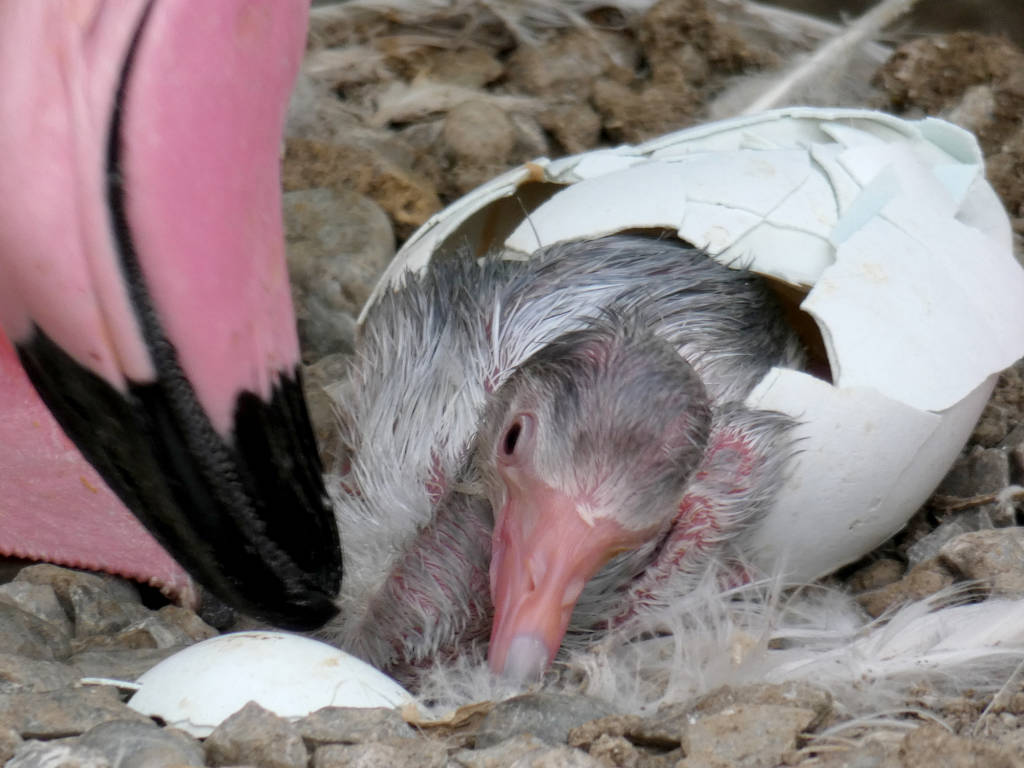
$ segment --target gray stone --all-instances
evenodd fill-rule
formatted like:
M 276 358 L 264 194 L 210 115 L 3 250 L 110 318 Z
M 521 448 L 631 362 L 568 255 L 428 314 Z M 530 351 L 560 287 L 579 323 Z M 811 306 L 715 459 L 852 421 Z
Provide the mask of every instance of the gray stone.
M 616 715 L 595 719 L 571 730 L 568 736 L 568 745 L 590 751 L 593 745 L 603 738 L 625 738 L 631 743 L 666 750 L 678 748 L 681 744 L 685 718 L 687 713 L 685 709 L 671 708 L 646 717 L 635 715 Z
M 571 30 L 538 45 L 519 46 L 509 60 L 506 70 L 510 81 L 515 87 L 531 94 L 554 97 L 551 101 L 586 101 L 594 87 L 605 75 L 621 69 L 625 78 L 632 59 L 636 52 L 624 49 L 620 35 L 616 45 L 615 36 L 593 34 L 592 30 Z
M 975 446 L 965 455 L 957 459 L 953 466 L 936 491 L 938 495 L 968 498 L 979 495 L 999 492 L 1009 484 L 1009 464 L 1006 452 L 1000 449 Z
M 413 732 L 396 710 L 383 708 L 364 708 L 326 707 L 298 720 L 295 725 L 309 749 L 313 749 L 323 744 L 338 743 L 354 744 L 412 737 Z
M 6 763 L 15 753 L 17 749 L 23 742 L 18 733 L 12 728 L 5 726 L 0 726 L 0 764 Z
M 689 710 L 689 714 L 707 715 L 732 709 L 741 704 L 789 707 L 797 707 L 812 710 L 818 720 L 823 720 L 832 712 L 833 696 L 825 689 L 803 682 L 787 682 L 785 683 L 755 683 L 738 687 L 722 686 L 701 697 Z M 651 720 L 666 719 L 681 719 L 682 706 L 677 705 L 669 705 L 655 714 Z
M 571 102 L 552 105 L 539 116 L 543 127 L 551 132 L 566 153 L 575 154 L 593 149 L 599 142 L 601 130 L 601 118 L 590 105 L 584 102 Z
M 303 368 L 304 391 L 311 421 L 325 471 L 345 475 L 348 470 L 348 448 L 345 444 L 339 424 L 335 396 L 339 387 L 346 388 L 350 385 L 346 379 L 352 356 L 345 354 L 331 354 Z
M 74 623 L 74 633 L 76 641 L 98 635 L 108 636 L 148 617 L 150 611 L 137 602 L 128 602 L 112 595 L 105 585 L 98 587 L 86 584 L 70 584 L 67 590 L 67 595 L 71 608 L 70 614 Z
M 78 735 L 103 722 L 122 719 L 148 722 L 148 718 L 131 710 L 120 701 L 116 690 L 106 687 L 82 687 L 39 693 L 16 693 L 0 695 L 0 724 L 14 729 L 25 739 L 50 739 Z
M 644 755 L 625 737 L 603 734 L 592 743 L 587 751 L 590 756 L 596 759 L 603 765 L 610 765 L 619 768 L 638 768 Z
M 462 103 L 451 110 L 445 118 L 442 135 L 449 151 L 462 162 L 482 163 L 502 165 L 507 163 L 516 143 L 516 132 L 506 113 L 496 105 L 484 100 L 471 100 Z
M 477 749 L 463 749 L 451 756 L 451 763 L 460 768 L 501 768 L 519 763 L 530 755 L 538 755 L 549 749 L 549 745 L 534 736 L 527 734 L 521 734 L 505 740 L 490 747 Z
M 528 755 L 515 762 L 514 768 L 607 768 L 607 764 L 579 750 L 566 746 L 559 746 L 555 747 L 549 747 L 537 753 Z
M 447 763 L 447 751 L 442 743 L 420 738 L 410 738 L 391 741 L 352 745 L 331 744 L 319 747 L 314 754 L 312 762 L 313 768 L 444 768 Z
M 72 586 L 88 587 L 106 592 L 108 598 L 121 602 L 140 602 L 138 592 L 133 584 L 125 580 L 111 575 L 80 571 L 44 563 L 40 563 L 23 568 L 13 581 L 51 585 L 69 617 L 73 617 L 69 592 Z
M 112 768 L 110 762 L 100 753 L 73 743 L 30 741 L 18 747 L 13 758 L 6 764 L 5 768 Z
M 0 653 L 0 693 L 33 692 L 51 691 L 67 687 L 73 684 L 78 676 L 75 669 L 64 663 L 31 659 L 11 653 Z
M 253 701 L 220 724 L 205 741 L 205 750 L 207 761 L 216 766 L 250 764 L 268 768 L 305 768 L 308 760 L 308 753 L 298 729 L 290 722 L 261 707 Z
M 504 72 L 504 65 L 491 53 L 481 48 L 469 47 L 454 50 L 444 49 L 428 52 L 423 66 L 415 76 L 428 78 L 433 81 L 446 82 L 470 88 L 480 88 L 500 77 Z
M 907 557 L 911 566 L 917 566 L 936 557 L 946 544 L 959 536 L 972 530 L 967 525 L 965 521 L 958 518 L 943 523 L 917 541 L 907 549 Z
M 986 127 L 991 120 L 995 107 L 995 102 L 992 86 L 988 84 L 971 86 L 964 91 L 958 104 L 948 111 L 945 117 L 950 121 L 974 133 Z
M 1024 597 L 1024 528 L 1012 527 L 965 533 L 946 543 L 940 551 L 940 558 L 944 564 L 958 572 L 966 578 L 979 581 L 987 585 L 994 596 L 1015 598 Z
M 98 634 L 76 644 L 78 649 L 158 649 L 183 647 L 217 635 L 217 630 L 205 623 L 194 611 L 174 605 L 168 605 L 155 612 L 142 608 L 144 612 L 139 619 L 111 634 Z
M 862 568 L 852 575 L 848 581 L 848 585 L 853 592 L 857 593 L 882 588 L 899 580 L 904 574 L 906 569 L 901 561 L 890 558 L 883 558 L 874 561 Z
M 904 738 L 900 750 L 901 768 L 934 768 L 938 766 L 948 766 L 952 768 L 973 768 L 978 765 L 987 768 L 1018 768 L 1021 764 L 1020 754 L 1016 750 L 976 739 L 956 735 L 937 724 L 928 723 L 910 731 Z
M 528 733 L 551 745 L 565 744 L 570 731 L 588 721 L 615 714 L 611 706 L 601 701 L 587 697 L 548 693 L 537 693 L 515 697 L 497 704 L 481 723 L 477 736 L 477 746 L 482 747 L 492 746 L 513 736 Z
M 58 627 L 66 634 L 70 635 L 72 630 L 71 622 L 59 602 L 52 586 L 43 584 L 34 584 L 26 582 L 13 582 L 0 586 L 0 601 L 12 604 Z
M 66 658 L 71 653 L 70 637 L 58 627 L 12 604 L 0 602 L 0 648 L 7 652 L 35 659 L 50 660 L 58 660 Z
M 862 593 L 856 597 L 857 602 L 871 617 L 878 617 L 891 608 L 910 602 L 926 598 L 953 584 L 956 578 L 936 557 L 914 567 L 900 580 L 878 589 Z
M 550 140 L 538 118 L 531 114 L 523 112 L 511 112 L 509 117 L 516 132 L 516 149 L 511 159 L 511 165 L 517 165 L 534 160 L 539 157 L 552 155 L 552 148 Z
M 863 743 L 854 745 L 847 749 L 840 749 L 827 753 L 822 753 L 817 756 L 813 764 L 815 768 L 886 768 L 901 765 L 898 754 L 898 743 L 883 743 L 873 739 Z
M 129 681 L 133 681 L 161 661 L 182 649 L 181 647 L 164 648 L 114 649 L 86 650 L 72 655 L 68 661 L 80 677 L 98 677 Z
M 452 109 L 445 118 L 441 135 L 443 143 L 443 162 L 452 169 L 449 175 L 452 185 L 441 189 L 447 194 L 458 196 L 466 193 L 495 177 L 514 165 L 518 131 L 509 116 L 495 104 L 482 100 L 469 100 Z
M 337 135 L 325 140 L 292 138 L 287 141 L 283 167 L 282 182 L 286 190 L 301 190 L 326 187 L 339 191 L 353 189 L 376 202 L 389 215 L 397 236 L 404 238 L 441 208 L 440 200 L 431 180 L 415 167 L 419 164 L 412 148 L 385 130 L 355 130 L 347 126 L 331 130 Z M 292 226 L 286 215 L 286 223 L 291 232 Z
M 684 749 L 687 757 L 680 765 L 687 766 L 706 763 L 728 765 L 737 768 L 771 768 L 782 763 L 785 754 L 796 747 L 798 737 L 819 718 L 814 710 L 802 707 L 764 704 L 738 704 L 712 714 L 696 716 L 689 721 Z
M 288 245 L 288 265 L 299 330 L 305 359 L 314 360 L 337 352 L 350 352 L 354 349 L 355 319 L 381 274 L 394 254 L 394 235 L 387 216 L 377 203 L 352 191 L 321 188 L 287 192 L 283 195 Z
M 150 722 L 128 721 L 111 721 L 94 727 L 80 737 L 79 743 L 105 756 L 113 768 L 169 768 L 173 766 L 192 765 L 200 766 L 204 764 L 204 753 L 202 745 L 195 738 L 175 729 L 163 729 Z

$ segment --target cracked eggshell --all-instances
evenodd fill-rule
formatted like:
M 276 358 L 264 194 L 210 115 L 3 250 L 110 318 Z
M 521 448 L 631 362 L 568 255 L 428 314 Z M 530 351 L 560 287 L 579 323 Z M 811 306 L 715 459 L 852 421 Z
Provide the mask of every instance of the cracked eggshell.
M 974 426 L 1000 372 L 1024 354 L 1024 272 L 1013 257 L 1010 224 L 999 200 L 984 178 L 982 157 L 972 134 L 941 120 L 905 121 L 887 114 L 863 110 L 790 108 L 698 126 L 639 145 L 596 151 L 553 161 L 542 159 L 505 173 L 431 218 L 402 248 L 369 301 L 433 259 L 458 252 L 476 256 L 501 247 L 509 258 L 527 258 L 538 248 L 567 239 L 599 237 L 626 230 L 651 229 L 672 232 L 728 266 L 746 267 L 768 278 L 785 302 L 799 307 L 795 326 L 829 371 L 830 381 L 794 370 L 773 369 L 748 397 L 748 406 L 790 413 L 798 422 L 799 451 L 773 511 L 747 535 L 746 549 L 759 567 L 800 580 L 818 577 L 862 556 L 901 528 L 942 479 Z
M 139 689 L 127 704 L 130 708 L 201 738 L 208 736 L 220 723 L 252 701 L 282 717 L 299 718 L 326 706 L 357 707 L 397 707 L 413 702 L 413 697 L 391 678 L 362 661 L 325 643 L 285 632 L 253 631 L 222 635 L 191 646 L 159 663 L 138 678 Z

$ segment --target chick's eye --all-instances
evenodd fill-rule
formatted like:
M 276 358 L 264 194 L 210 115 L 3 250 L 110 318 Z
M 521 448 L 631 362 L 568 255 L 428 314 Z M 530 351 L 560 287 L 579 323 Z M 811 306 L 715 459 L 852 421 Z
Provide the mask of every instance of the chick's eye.
M 517 420 L 512 423 L 506 430 L 502 443 L 503 452 L 507 456 L 513 455 L 520 436 L 522 431 L 522 426 L 521 422 Z

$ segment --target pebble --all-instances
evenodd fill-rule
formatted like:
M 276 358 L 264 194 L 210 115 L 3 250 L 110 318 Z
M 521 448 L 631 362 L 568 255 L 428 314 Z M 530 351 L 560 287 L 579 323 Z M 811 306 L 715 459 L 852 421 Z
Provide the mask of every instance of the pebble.
M 313 749 L 326 744 L 358 744 L 367 742 L 386 741 L 411 737 L 413 732 L 396 710 L 380 708 L 368 708 L 326 707 L 296 721 L 296 726 L 307 747 Z
M 1008 598 L 1024 598 L 1024 527 L 1012 527 L 964 533 L 945 544 L 940 551 L 939 557 L 949 567 L 960 573 L 964 578 L 978 581 L 987 586 L 993 596 Z
M 5 768 L 112 768 L 110 761 L 101 752 L 76 744 L 68 743 L 36 741 L 32 740 L 18 747 L 12 759 L 6 763 Z
M 907 548 L 907 558 L 910 566 L 916 566 L 931 560 L 935 558 L 947 543 L 968 532 L 977 528 L 965 515 L 959 515 L 941 524 Z
M 760 704 L 737 704 L 719 712 L 694 718 L 687 729 L 684 750 L 687 756 L 680 765 L 689 768 L 700 766 L 733 766 L 737 768 L 771 768 L 783 762 L 784 755 L 796 747 L 798 738 L 818 718 L 814 710 L 802 707 Z
M 590 95 L 596 83 L 609 76 L 625 81 L 631 80 L 631 72 L 616 61 L 609 48 L 600 37 L 582 30 L 568 30 L 539 45 L 520 46 L 508 61 L 507 70 L 510 83 L 524 93 L 550 98 L 555 101 L 585 101 Z
M 18 733 L 12 728 L 4 726 L 0 726 L 0 764 L 5 763 L 14 755 L 16 750 L 23 742 Z
M 900 744 L 886 743 L 872 738 L 851 748 L 826 751 L 815 757 L 814 768 L 889 768 L 901 765 L 898 753 Z
M 596 145 L 599 139 L 602 126 L 600 116 L 589 104 L 581 102 L 554 104 L 540 115 L 540 121 L 543 128 L 551 133 L 565 154 L 575 154 L 583 152 Z
M 542 692 L 528 694 L 505 700 L 496 705 L 481 723 L 476 738 L 476 746 L 487 748 L 518 734 L 529 733 L 548 744 L 554 745 L 566 743 L 570 731 L 586 722 L 597 718 L 615 714 L 611 706 L 604 702 L 583 696 L 575 696 Z
M 98 649 L 83 651 L 70 657 L 67 662 L 76 676 L 108 678 L 125 681 L 133 681 L 153 666 L 185 646 L 158 648 L 118 649 Z
M 67 635 L 71 635 L 73 628 L 70 620 L 62 607 L 52 586 L 45 584 L 35 584 L 27 582 L 11 582 L 0 586 L 0 601 L 13 605 L 53 625 Z
M 499 175 L 514 165 L 513 155 L 517 142 L 516 127 L 506 112 L 492 103 L 481 100 L 469 100 L 455 107 L 445 117 L 440 137 L 443 143 L 442 153 L 448 166 L 452 168 L 452 188 L 446 191 L 455 196 L 464 194 Z
M 0 694 L 0 724 L 13 729 L 24 739 L 50 739 L 79 735 L 97 725 L 110 720 L 130 720 L 148 722 L 147 718 L 135 712 L 122 703 L 115 689 L 107 687 L 72 687 L 52 691 Z
M 372 141 L 328 141 L 295 137 L 287 140 L 283 170 L 283 184 L 287 191 L 324 187 L 353 190 L 375 201 L 389 216 L 397 236 L 405 238 L 442 207 L 433 184 L 399 151 L 392 152 Z M 399 141 L 388 134 L 388 140 L 393 144 Z
M 75 670 L 67 664 L 58 662 L 31 659 L 15 653 L 0 653 L 0 694 L 23 692 L 41 692 L 57 690 L 71 686 L 78 677 Z
M 953 466 L 936 491 L 938 495 L 966 498 L 982 494 L 997 493 L 1009 484 L 1009 462 L 1006 452 L 999 448 L 988 448 L 981 446 L 974 446 L 967 454 L 957 459 Z
M 60 628 L 12 604 L 0 602 L 0 647 L 9 652 L 33 659 L 54 660 L 64 659 L 71 654 L 70 636 Z
M 189 735 L 174 729 L 164 729 L 151 722 L 127 721 L 112 721 L 97 725 L 82 735 L 78 742 L 83 747 L 100 753 L 108 760 L 112 768 L 169 768 L 188 765 L 199 766 L 204 765 L 204 751 L 202 745 Z
M 488 747 L 479 747 L 475 749 L 463 749 L 452 755 L 451 762 L 460 768 L 502 768 L 509 765 L 516 765 L 531 755 L 537 755 L 549 749 L 548 745 L 533 735 L 527 734 L 521 734 L 510 738 Z
M 422 67 L 413 77 L 426 77 L 432 80 L 478 89 L 500 78 L 505 73 L 505 67 L 492 53 L 480 48 L 463 48 L 455 50 L 445 49 L 428 51 Z
M 572 729 L 568 735 L 568 744 L 588 751 L 602 739 L 620 739 L 624 738 L 632 744 L 667 750 L 672 750 L 681 747 L 685 725 L 685 712 L 676 706 L 658 712 L 655 716 L 647 717 L 636 715 L 616 715 L 595 719 Z
M 622 768 L 636 768 L 644 758 L 641 752 L 627 739 L 623 737 L 614 737 L 603 733 L 590 746 L 588 754 L 604 765 L 622 766 Z
M 51 587 L 70 618 L 74 618 L 71 592 L 77 588 L 92 590 L 113 600 L 126 603 L 140 603 L 138 592 L 134 585 L 127 581 L 105 574 L 94 573 L 65 568 L 45 563 L 40 563 L 22 568 L 13 579 L 13 583 L 26 583 L 46 585 Z
M 347 768 L 354 766 L 369 768 L 442 768 L 447 765 L 447 751 L 442 743 L 411 738 L 390 741 L 348 745 L 332 744 L 318 748 L 313 757 L 312 764 L 313 768 Z
M 1008 748 L 953 734 L 936 724 L 928 724 L 912 730 L 904 737 L 899 753 L 902 768 L 934 768 L 938 766 L 948 766 L 952 768 L 983 766 L 987 768 L 1020 768 L 1024 762 L 1018 752 Z
M 212 766 L 252 764 L 267 768 L 305 768 L 309 755 L 298 728 L 287 720 L 276 715 L 253 702 L 249 702 L 246 706 L 220 724 L 205 741 L 206 758 Z
M 898 581 L 905 574 L 905 566 L 902 561 L 892 558 L 880 558 L 860 569 L 850 577 L 848 584 L 853 593 L 859 593 L 878 589 Z
M 901 579 L 878 589 L 863 593 L 857 596 L 857 601 L 871 617 L 879 617 L 889 609 L 905 603 L 925 598 L 955 583 L 955 577 L 936 557 L 914 567 Z
M 323 188 L 288 191 L 284 196 L 289 271 L 303 353 L 307 360 L 317 360 L 338 353 L 350 353 L 354 350 L 357 315 L 395 251 L 394 236 L 388 217 L 377 203 L 353 191 Z

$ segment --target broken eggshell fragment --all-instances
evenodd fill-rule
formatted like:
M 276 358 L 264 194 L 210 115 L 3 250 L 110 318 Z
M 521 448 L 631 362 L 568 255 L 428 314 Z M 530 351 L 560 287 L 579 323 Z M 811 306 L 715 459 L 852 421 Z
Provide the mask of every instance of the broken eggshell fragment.
M 864 110 L 790 108 L 690 128 L 640 145 L 601 150 L 552 161 L 542 159 L 510 171 L 459 200 L 426 223 L 403 247 L 367 302 L 434 258 L 478 255 L 503 247 L 509 258 L 527 258 L 540 247 L 570 239 L 599 237 L 632 229 L 670 233 L 707 250 L 717 261 L 763 274 L 775 289 L 813 359 L 808 371 L 773 369 L 748 397 L 748 406 L 788 413 L 798 421 L 799 451 L 773 511 L 746 534 L 745 549 L 757 567 L 801 581 L 816 578 L 860 557 L 896 532 L 929 496 L 966 441 L 1001 371 L 1024 355 L 1024 272 L 1013 257 L 1010 225 L 1000 202 L 985 180 L 981 154 L 972 134 L 941 120 L 905 121 L 890 115 Z
M 163 660 L 138 678 L 139 688 L 127 705 L 131 708 L 199 738 L 205 738 L 223 721 L 252 701 L 282 717 L 297 718 L 327 706 L 352 707 L 400 707 L 413 701 L 413 697 L 391 678 L 362 661 L 330 645 L 304 637 L 283 632 L 251 631 L 218 636 L 189 647 Z

